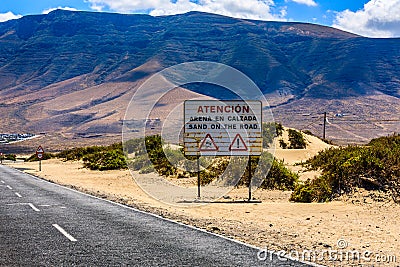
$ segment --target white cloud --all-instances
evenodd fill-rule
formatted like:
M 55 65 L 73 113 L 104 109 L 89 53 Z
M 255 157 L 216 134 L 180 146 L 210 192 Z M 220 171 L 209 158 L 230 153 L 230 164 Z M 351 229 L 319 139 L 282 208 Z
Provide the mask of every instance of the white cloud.
M 91 4 L 91 8 L 98 11 L 102 11 L 106 9 L 124 13 L 128 13 L 141 12 L 145 11 L 154 16 L 179 14 L 191 11 L 199 11 L 213 13 L 240 18 L 268 20 L 284 20 L 284 11 L 274 15 L 271 9 L 274 5 L 273 0 L 199 0 L 195 2 L 190 0 L 179 0 L 175 1 L 167 0 L 86 0 Z
M 334 27 L 368 37 L 400 37 L 400 0 L 372 0 L 364 5 L 363 9 L 354 12 L 347 10 L 337 13 L 333 27 Z
M 56 8 L 50 8 L 43 11 L 42 14 L 47 14 L 53 11 L 58 10 L 63 10 L 74 11 L 78 11 L 77 9 L 69 7 L 62 7 L 60 6 Z
M 314 7 L 318 5 L 314 0 L 291 0 L 291 1 L 299 4 L 303 4 L 305 5 Z
M 0 22 L 3 22 L 14 19 L 18 19 L 22 17 L 21 15 L 16 15 L 9 11 L 10 12 L 4 13 L 0 13 Z

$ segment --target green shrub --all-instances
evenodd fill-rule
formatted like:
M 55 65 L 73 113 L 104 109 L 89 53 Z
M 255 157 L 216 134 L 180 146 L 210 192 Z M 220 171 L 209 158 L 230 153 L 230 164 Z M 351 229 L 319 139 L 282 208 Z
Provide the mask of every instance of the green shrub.
M 306 142 L 302 133 L 296 130 L 292 129 L 288 129 L 288 134 L 289 140 L 290 146 L 289 144 L 289 149 L 305 149 L 307 145 L 306 146 Z
M 279 144 L 282 149 L 286 149 L 288 146 L 288 144 L 282 139 L 280 139 L 279 142 Z
M 316 202 L 326 202 L 331 200 L 333 196 L 332 187 L 331 185 L 325 177 L 321 176 L 312 180 L 308 179 L 308 180 L 302 183 L 298 183 L 294 189 L 290 197 L 290 201 L 307 203 Z
M 163 143 L 162 139 L 160 135 L 154 135 L 152 136 L 146 136 L 145 141 L 145 145 L 148 157 L 152 163 L 153 167 L 157 170 L 157 172 L 161 175 L 169 176 L 174 175 L 177 173 L 177 168 L 169 162 L 169 161 L 164 152 L 163 147 Z
M 275 159 L 272 161 L 272 165 L 268 173 L 260 187 L 266 189 L 290 190 L 293 190 L 298 181 L 298 175 L 290 170 L 284 166 L 283 162 Z
M 146 155 L 136 156 L 132 161 L 129 162 L 129 166 L 134 170 L 138 171 L 142 169 L 147 168 L 150 166 L 152 166 L 152 164 L 151 162 Z
M 122 150 L 118 150 L 114 149 L 115 150 L 97 152 L 87 155 L 83 157 L 84 167 L 88 168 L 92 170 L 99 170 L 101 171 L 106 170 L 125 169 L 128 167 L 127 166 L 124 154 L 123 155 Z
M 66 161 L 73 160 L 81 160 L 85 157 L 92 154 L 113 150 L 121 150 L 122 152 L 122 145 L 121 143 L 117 143 L 109 146 L 94 146 L 75 148 L 63 151 L 57 154 L 57 157 L 65 159 Z
M 283 126 L 279 123 L 273 122 L 269 122 L 271 123 L 263 123 L 262 125 L 263 145 L 264 148 L 269 148 L 270 144 L 272 144 L 273 140 L 277 137 L 282 136 L 283 130 Z
M 157 171 L 155 170 L 153 165 L 145 165 L 147 166 L 143 166 L 142 169 L 141 167 L 139 173 L 142 174 L 146 174 L 151 173 Z
M 287 190 L 293 190 L 298 180 L 298 175 L 290 170 L 284 166 L 283 162 L 277 160 L 269 153 L 264 152 L 260 157 L 252 157 L 251 163 L 252 177 L 262 178 L 260 188 L 266 189 Z M 239 181 L 238 185 L 249 186 L 249 169 L 250 161 L 248 161 L 246 169 Z M 233 164 L 240 167 L 244 163 Z M 230 175 L 233 177 L 238 174 L 232 173 L 228 175 Z M 241 160 L 247 160 L 246 158 Z M 254 173 L 257 171 L 259 173 Z
M 281 123 L 275 123 L 276 136 L 278 137 L 282 136 L 284 129 Z
M 43 153 L 43 156 L 41 160 L 40 158 L 40 160 L 44 161 L 42 160 L 50 160 L 48 159 L 55 158 L 56 156 L 56 155 L 49 153 Z M 36 154 L 34 154 L 29 157 L 30 158 L 25 159 L 26 162 L 32 162 L 39 161 L 39 158 L 38 158 Z
M 14 154 L 8 154 L 4 156 L 4 159 L 7 160 L 16 161 L 16 155 Z
M 145 155 L 146 153 L 146 151 L 145 138 L 136 138 L 138 139 L 133 139 L 125 142 L 124 145 L 124 151 L 126 154 L 130 154 L 135 153 L 136 156 Z
M 7 160 L 16 161 L 16 155 L 12 154 L 5 154 L 4 156 L 4 154 L 0 156 L 0 159 L 3 160 Z
M 304 130 L 303 133 L 311 136 L 316 136 L 309 130 Z
M 356 187 L 374 190 L 390 191 L 395 201 L 400 201 L 400 135 L 393 135 L 393 136 L 374 139 L 366 146 L 351 146 L 326 149 L 307 161 L 305 164 L 310 170 L 321 170 L 322 175 L 319 179 L 318 184 L 324 186 L 329 185 L 331 192 L 338 195 L 351 192 Z
M 57 154 L 56 157 L 61 158 L 65 160 L 83 160 L 84 164 L 84 167 L 94 170 L 102 170 L 127 169 L 127 164 L 122 148 L 122 143 L 117 143 L 107 146 L 93 146 L 66 150 Z
M 171 164 L 175 166 L 181 164 L 179 163 L 185 160 L 185 158 L 183 154 L 180 150 L 174 150 L 169 147 L 165 147 L 167 148 L 164 148 L 164 153 L 166 157 Z

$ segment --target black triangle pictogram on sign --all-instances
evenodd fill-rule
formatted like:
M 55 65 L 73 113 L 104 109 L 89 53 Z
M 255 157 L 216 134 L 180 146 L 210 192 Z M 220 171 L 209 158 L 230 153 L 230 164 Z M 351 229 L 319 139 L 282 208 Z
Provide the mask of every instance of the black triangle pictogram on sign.
M 233 140 L 230 146 L 229 145 L 229 150 L 232 151 L 247 151 L 248 149 L 248 148 L 240 134 L 237 134 Z
M 199 146 L 199 151 L 218 151 L 219 148 L 215 143 L 213 139 L 210 134 L 207 134 L 201 143 L 200 148 Z

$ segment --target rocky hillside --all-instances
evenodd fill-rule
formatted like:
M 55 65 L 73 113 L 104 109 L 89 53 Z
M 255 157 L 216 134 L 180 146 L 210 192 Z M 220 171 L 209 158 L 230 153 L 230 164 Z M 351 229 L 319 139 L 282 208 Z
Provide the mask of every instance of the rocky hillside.
M 126 106 L 137 86 L 150 75 L 166 67 L 179 63 L 198 60 L 217 61 L 234 67 L 251 77 L 267 96 L 280 115 L 289 109 L 298 112 L 320 111 L 309 104 L 330 103 L 334 108 L 354 98 L 363 98 L 377 95 L 384 98 L 384 102 L 374 102 L 369 105 L 395 105 L 400 96 L 400 39 L 373 39 L 365 38 L 331 28 L 311 24 L 253 21 L 195 12 L 175 16 L 153 17 L 146 15 L 129 15 L 64 11 L 58 10 L 46 15 L 29 16 L 0 24 L 0 112 L 7 115 L 0 118 L 3 131 L 61 132 L 78 134 L 97 133 L 119 133 Z M 183 92 L 186 98 L 194 92 L 223 98 L 223 92 L 206 86 L 194 86 Z M 282 116 L 281 121 L 287 120 L 290 127 L 290 119 Z

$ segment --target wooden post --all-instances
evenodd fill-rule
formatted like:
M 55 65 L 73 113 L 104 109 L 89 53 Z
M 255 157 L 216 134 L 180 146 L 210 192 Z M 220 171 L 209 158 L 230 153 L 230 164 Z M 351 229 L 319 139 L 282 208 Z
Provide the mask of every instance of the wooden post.
M 326 116 L 327 116 L 326 112 L 324 112 L 324 116 L 323 129 L 323 138 L 325 141 L 326 137 Z

